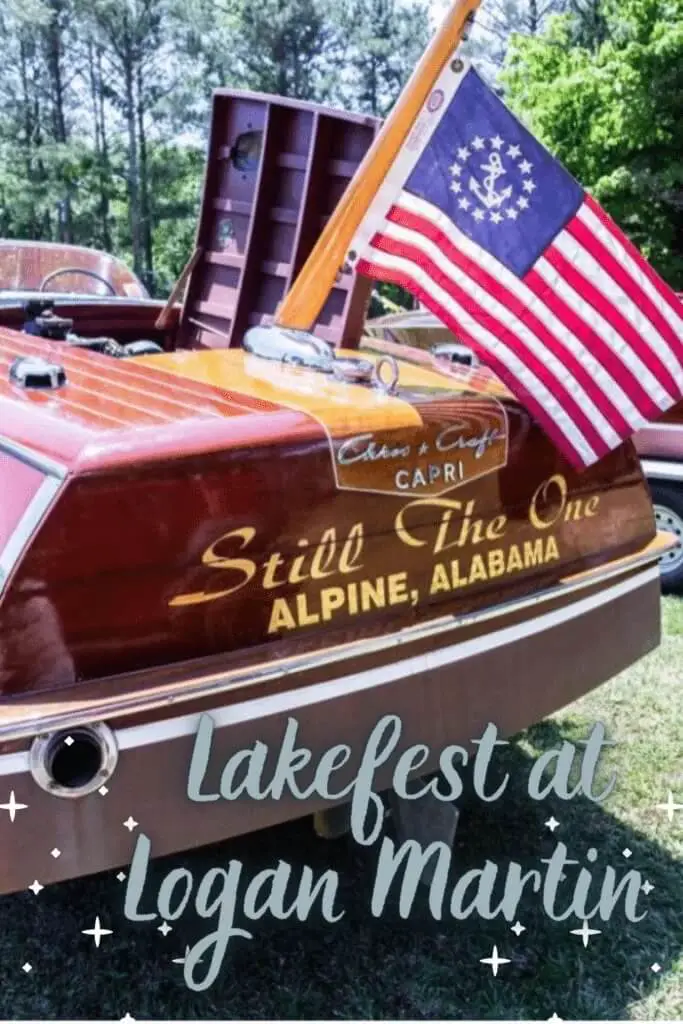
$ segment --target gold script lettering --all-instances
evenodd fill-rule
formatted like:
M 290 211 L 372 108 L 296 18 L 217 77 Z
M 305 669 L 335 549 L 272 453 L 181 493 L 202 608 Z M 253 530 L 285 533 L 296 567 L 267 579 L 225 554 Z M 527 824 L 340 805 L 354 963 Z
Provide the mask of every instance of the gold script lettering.
M 251 527 L 244 527 L 223 535 L 203 552 L 202 563 L 210 568 L 225 570 L 234 570 L 243 574 L 243 578 L 232 586 L 226 589 L 214 592 L 200 591 L 186 594 L 178 595 L 169 601 L 170 607 L 183 607 L 213 601 L 231 594 L 240 589 L 250 581 L 256 573 L 257 565 L 251 559 L 241 558 L 227 558 L 216 553 L 216 548 L 223 542 L 235 537 L 241 539 L 240 549 L 244 549 L 253 540 L 256 530 Z
M 500 539 L 504 534 L 507 524 L 507 518 L 501 515 L 488 522 L 484 519 L 473 518 L 475 511 L 475 501 L 470 499 L 464 507 L 461 501 L 444 498 L 423 498 L 415 501 L 403 507 L 396 515 L 394 525 L 397 536 L 408 546 L 419 547 L 427 545 L 429 540 L 420 538 L 411 532 L 405 521 L 406 513 L 411 509 L 422 507 L 443 509 L 432 551 L 437 554 L 456 547 L 461 548 L 468 544 L 479 545 L 486 539 L 493 541 Z M 456 520 L 455 525 L 460 527 L 456 538 L 449 541 L 449 534 L 454 512 L 464 511 L 462 518 Z
M 348 574 L 356 572 L 362 567 L 359 560 L 362 553 L 364 541 L 364 532 L 363 523 L 359 522 L 352 527 L 342 549 L 339 561 L 339 571 L 343 574 Z
M 564 511 L 567 499 L 568 489 L 565 478 L 557 473 L 538 487 L 532 498 L 529 510 L 529 520 L 536 529 L 542 530 L 549 529 L 560 519 Z M 560 493 L 560 505 L 554 512 L 550 511 L 551 518 L 544 518 L 539 509 L 538 504 L 549 501 L 549 493 L 553 485 L 557 487 Z
M 396 515 L 394 525 L 396 534 L 406 546 L 419 547 L 424 546 L 429 542 L 413 536 L 405 522 L 405 517 L 409 510 L 424 507 L 440 508 L 444 510 L 437 540 L 435 547 L 435 552 L 442 550 L 441 544 L 443 543 L 454 511 L 462 510 L 462 503 L 456 500 L 441 498 L 426 498 L 416 500 L 403 507 Z
M 311 567 L 311 579 L 322 579 L 334 574 L 334 569 L 329 568 L 333 562 L 336 549 L 336 532 L 333 527 L 326 529 L 321 538 L 312 560 Z
M 585 512 L 586 518 L 593 518 L 597 515 L 600 503 L 600 496 L 592 496 L 586 503 Z

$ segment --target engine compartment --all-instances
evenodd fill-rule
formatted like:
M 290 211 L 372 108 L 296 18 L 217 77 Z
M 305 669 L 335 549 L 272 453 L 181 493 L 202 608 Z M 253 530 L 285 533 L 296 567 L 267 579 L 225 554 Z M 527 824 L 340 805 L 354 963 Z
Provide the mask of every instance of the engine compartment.
M 108 333 L 94 336 L 90 333 L 85 334 L 75 330 L 76 319 L 72 316 L 59 315 L 55 310 L 55 301 L 51 299 L 44 300 L 30 300 L 23 305 L 24 321 L 21 329 L 22 333 L 52 341 L 62 342 L 71 347 L 96 352 L 116 358 L 133 358 L 137 356 L 158 354 L 164 352 L 164 347 L 156 340 L 146 337 L 123 341 Z

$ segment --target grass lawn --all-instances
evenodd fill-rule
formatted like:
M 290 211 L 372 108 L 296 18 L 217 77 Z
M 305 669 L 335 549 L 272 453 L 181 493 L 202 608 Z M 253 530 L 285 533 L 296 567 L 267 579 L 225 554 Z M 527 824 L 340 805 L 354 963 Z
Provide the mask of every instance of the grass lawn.
M 589 846 L 599 849 L 597 867 L 638 868 L 655 888 L 642 901 L 650 912 L 640 923 L 626 923 L 621 907 L 608 923 L 589 922 L 602 930 L 584 948 L 581 937 L 569 933 L 580 921 L 552 922 L 543 912 L 538 895 L 525 898 L 517 916 L 526 930 L 517 937 L 503 918 L 433 921 L 424 896 L 418 900 L 408 921 L 400 920 L 394 906 L 380 922 L 369 916 L 376 852 L 343 839 L 329 843 L 315 838 L 308 820 L 155 864 L 153 892 L 172 865 L 186 865 L 198 876 L 236 857 L 250 876 L 282 858 L 299 867 L 309 864 L 317 875 L 330 866 L 342 876 L 339 903 L 347 912 L 338 924 L 261 921 L 248 926 L 255 934 L 253 941 L 233 940 L 216 984 L 203 994 L 185 987 L 181 967 L 170 962 L 215 926 L 187 912 L 164 938 L 153 924 L 131 924 L 123 916 L 123 885 L 111 874 L 2 899 L 0 1018 L 120 1018 L 128 1012 L 135 1018 L 348 1018 L 547 1019 L 554 1013 L 565 1019 L 669 1019 L 683 1017 L 683 810 L 670 823 L 658 808 L 671 789 L 679 804 L 683 798 L 683 600 L 664 600 L 664 643 L 652 656 L 599 690 L 516 738 L 499 763 L 513 778 L 505 798 L 487 806 L 475 800 L 464 812 L 456 843 L 455 874 L 491 860 L 504 866 L 511 858 L 533 868 L 562 840 L 582 867 Z M 531 759 L 565 739 L 581 740 L 596 721 L 603 721 L 616 745 L 605 756 L 602 771 L 617 771 L 617 787 L 603 806 L 586 800 L 532 802 L 523 790 Z M 111 931 L 97 947 L 81 930 L 92 927 L 96 914 Z M 495 978 L 480 958 L 490 956 L 494 943 L 508 960 Z M 561 825 L 553 834 L 543 824 L 553 814 Z M 29 974 L 20 969 L 26 960 L 34 966 Z

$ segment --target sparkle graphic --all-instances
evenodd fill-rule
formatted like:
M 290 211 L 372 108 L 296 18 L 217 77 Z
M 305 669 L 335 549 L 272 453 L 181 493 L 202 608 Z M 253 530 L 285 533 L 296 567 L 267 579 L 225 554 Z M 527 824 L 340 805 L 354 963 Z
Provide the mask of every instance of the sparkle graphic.
M 18 810 L 27 809 L 28 805 L 16 802 L 15 790 L 12 790 L 8 802 L 4 804 L 0 804 L 0 809 L 8 811 L 11 822 L 15 822 L 16 813 Z
M 124 827 L 128 829 L 131 834 L 133 830 L 138 827 L 139 823 L 130 815 L 127 820 L 123 822 Z
M 172 960 L 172 963 L 180 965 L 184 965 L 188 956 L 190 952 L 190 948 L 187 944 L 185 948 L 185 953 L 183 957 L 176 958 Z M 199 965 L 203 962 L 201 957 L 197 962 Z
M 518 920 L 511 928 L 510 930 L 519 938 L 526 929 Z
M 21 970 L 28 975 L 32 970 L 32 966 L 29 962 L 25 962 L 22 966 Z
M 61 851 L 56 847 L 51 850 L 50 854 L 55 860 L 59 858 L 61 855 Z
M 109 935 L 113 934 L 112 930 L 102 928 L 99 916 L 96 916 L 94 928 L 82 930 L 82 934 L 92 936 L 96 947 L 99 948 L 101 940 L 104 935 Z
M 72 746 L 75 742 L 72 736 L 68 736 L 64 741 L 65 745 L 68 747 Z
M 662 969 L 660 964 L 656 962 L 652 965 L 651 965 L 650 969 L 653 973 L 658 974 Z
M 109 792 L 108 788 L 104 785 L 100 787 L 98 791 L 101 796 L 106 796 Z
M 126 878 L 126 874 L 122 871 L 121 871 L 116 875 L 116 879 L 120 882 L 124 882 Z
M 580 863 L 576 860 L 566 858 L 564 862 L 565 866 L 576 865 Z M 544 863 L 550 865 L 552 861 L 552 858 L 542 858 L 540 863 Z M 560 881 L 563 881 L 567 879 L 567 874 L 563 871 L 559 875 Z
M 127 1012 L 120 1020 L 120 1021 L 125 1022 L 134 1022 L 136 1019 L 130 1015 L 131 1014 Z
M 673 792 L 670 789 L 668 793 L 668 798 L 666 803 L 657 805 L 657 809 L 666 810 L 669 823 L 673 821 L 675 812 L 679 810 L 683 810 L 683 804 L 678 804 L 674 802 Z
M 632 851 L 628 848 L 627 848 L 622 851 L 622 855 L 627 859 L 629 859 L 632 855 Z
M 497 947 L 498 946 L 494 945 L 491 957 L 480 959 L 479 963 L 490 965 L 492 969 L 493 975 L 495 978 L 497 976 L 499 967 L 503 964 L 506 964 L 512 962 L 508 959 L 499 957 Z
M 554 832 L 561 824 L 552 816 L 544 823 L 545 827 L 549 828 L 551 832 Z
M 551 1017 L 547 1018 L 547 1021 L 563 1021 L 563 1018 L 559 1017 L 555 1011 Z
M 641 890 L 645 895 L 649 895 L 650 892 L 655 888 L 647 879 L 644 884 L 641 886 Z
M 162 925 L 158 926 L 157 930 L 165 937 L 173 930 L 171 926 L 164 919 Z
M 581 929 L 575 929 L 570 932 L 573 935 L 577 935 L 581 936 L 584 947 L 588 947 L 589 940 L 592 935 L 602 934 L 600 930 L 590 928 L 586 919 L 584 919 Z
M 44 887 L 37 879 L 27 888 L 31 891 L 37 896 L 44 888 Z

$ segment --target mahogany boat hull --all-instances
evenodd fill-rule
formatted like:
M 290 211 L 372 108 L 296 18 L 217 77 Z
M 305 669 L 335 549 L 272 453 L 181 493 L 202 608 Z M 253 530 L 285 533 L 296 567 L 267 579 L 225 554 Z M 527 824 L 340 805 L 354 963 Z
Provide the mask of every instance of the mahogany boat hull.
M 276 758 L 290 720 L 297 722 L 297 744 L 313 751 L 312 765 L 331 746 L 346 742 L 353 752 L 347 765 L 334 775 L 334 793 L 353 777 L 369 735 L 384 715 L 398 715 L 403 726 L 393 752 L 375 776 L 374 789 L 388 788 L 398 755 L 416 742 L 427 744 L 431 753 L 420 774 L 436 768 L 440 751 L 449 744 L 469 745 L 491 721 L 507 737 L 582 696 L 651 651 L 660 638 L 660 605 L 657 559 L 664 541 L 659 540 L 641 552 L 532 595 L 490 607 L 467 617 L 450 616 L 355 646 L 346 645 L 285 662 L 266 663 L 241 673 L 218 673 L 154 687 L 154 673 L 137 710 L 121 696 L 81 701 L 70 692 L 16 704 L 0 725 L 0 786 L 25 808 L 0 819 L 0 893 L 26 889 L 36 878 L 43 885 L 128 864 L 140 832 L 149 837 L 155 857 L 265 828 L 333 805 L 316 793 L 302 801 L 286 791 L 280 799 L 238 799 L 196 803 L 188 800 L 188 773 L 200 720 L 207 713 L 213 722 L 212 752 L 202 785 L 204 794 L 218 793 L 221 770 L 231 755 L 261 740 Z M 42 726 L 76 731 L 96 715 L 107 715 L 118 749 L 117 766 L 103 789 L 76 800 L 59 799 L 37 786 L 30 771 L 31 734 Z M 296 778 L 303 789 L 312 782 L 307 769 Z M 124 825 L 130 816 L 139 825 L 130 832 Z
M 166 353 L 124 361 L 0 329 L 0 489 L 0 771 L 9 805 L 26 805 L 0 820 L 0 892 L 104 870 L 127 862 L 142 830 L 158 856 L 258 829 L 322 808 L 325 797 L 189 801 L 187 772 L 202 713 L 215 720 L 214 755 L 205 784 L 215 790 L 224 760 L 261 740 L 276 754 L 290 719 L 298 723 L 299 740 L 316 755 L 334 745 L 348 744 L 358 759 L 373 728 L 385 715 L 399 715 L 403 731 L 374 788 L 387 787 L 392 764 L 405 748 L 423 742 L 432 752 L 419 774 L 434 768 L 442 747 L 474 740 L 489 721 L 508 736 L 563 706 L 639 659 L 659 642 L 658 557 L 670 542 L 656 534 L 652 507 L 633 446 L 627 443 L 585 473 L 575 473 L 527 413 L 491 375 L 400 360 L 391 389 L 382 386 L 374 356 L 364 362 L 373 376 L 358 384 L 352 352 L 338 363 L 353 379 L 236 350 Z M 28 356 L 60 365 L 67 382 L 54 389 L 21 389 L 12 373 Z

